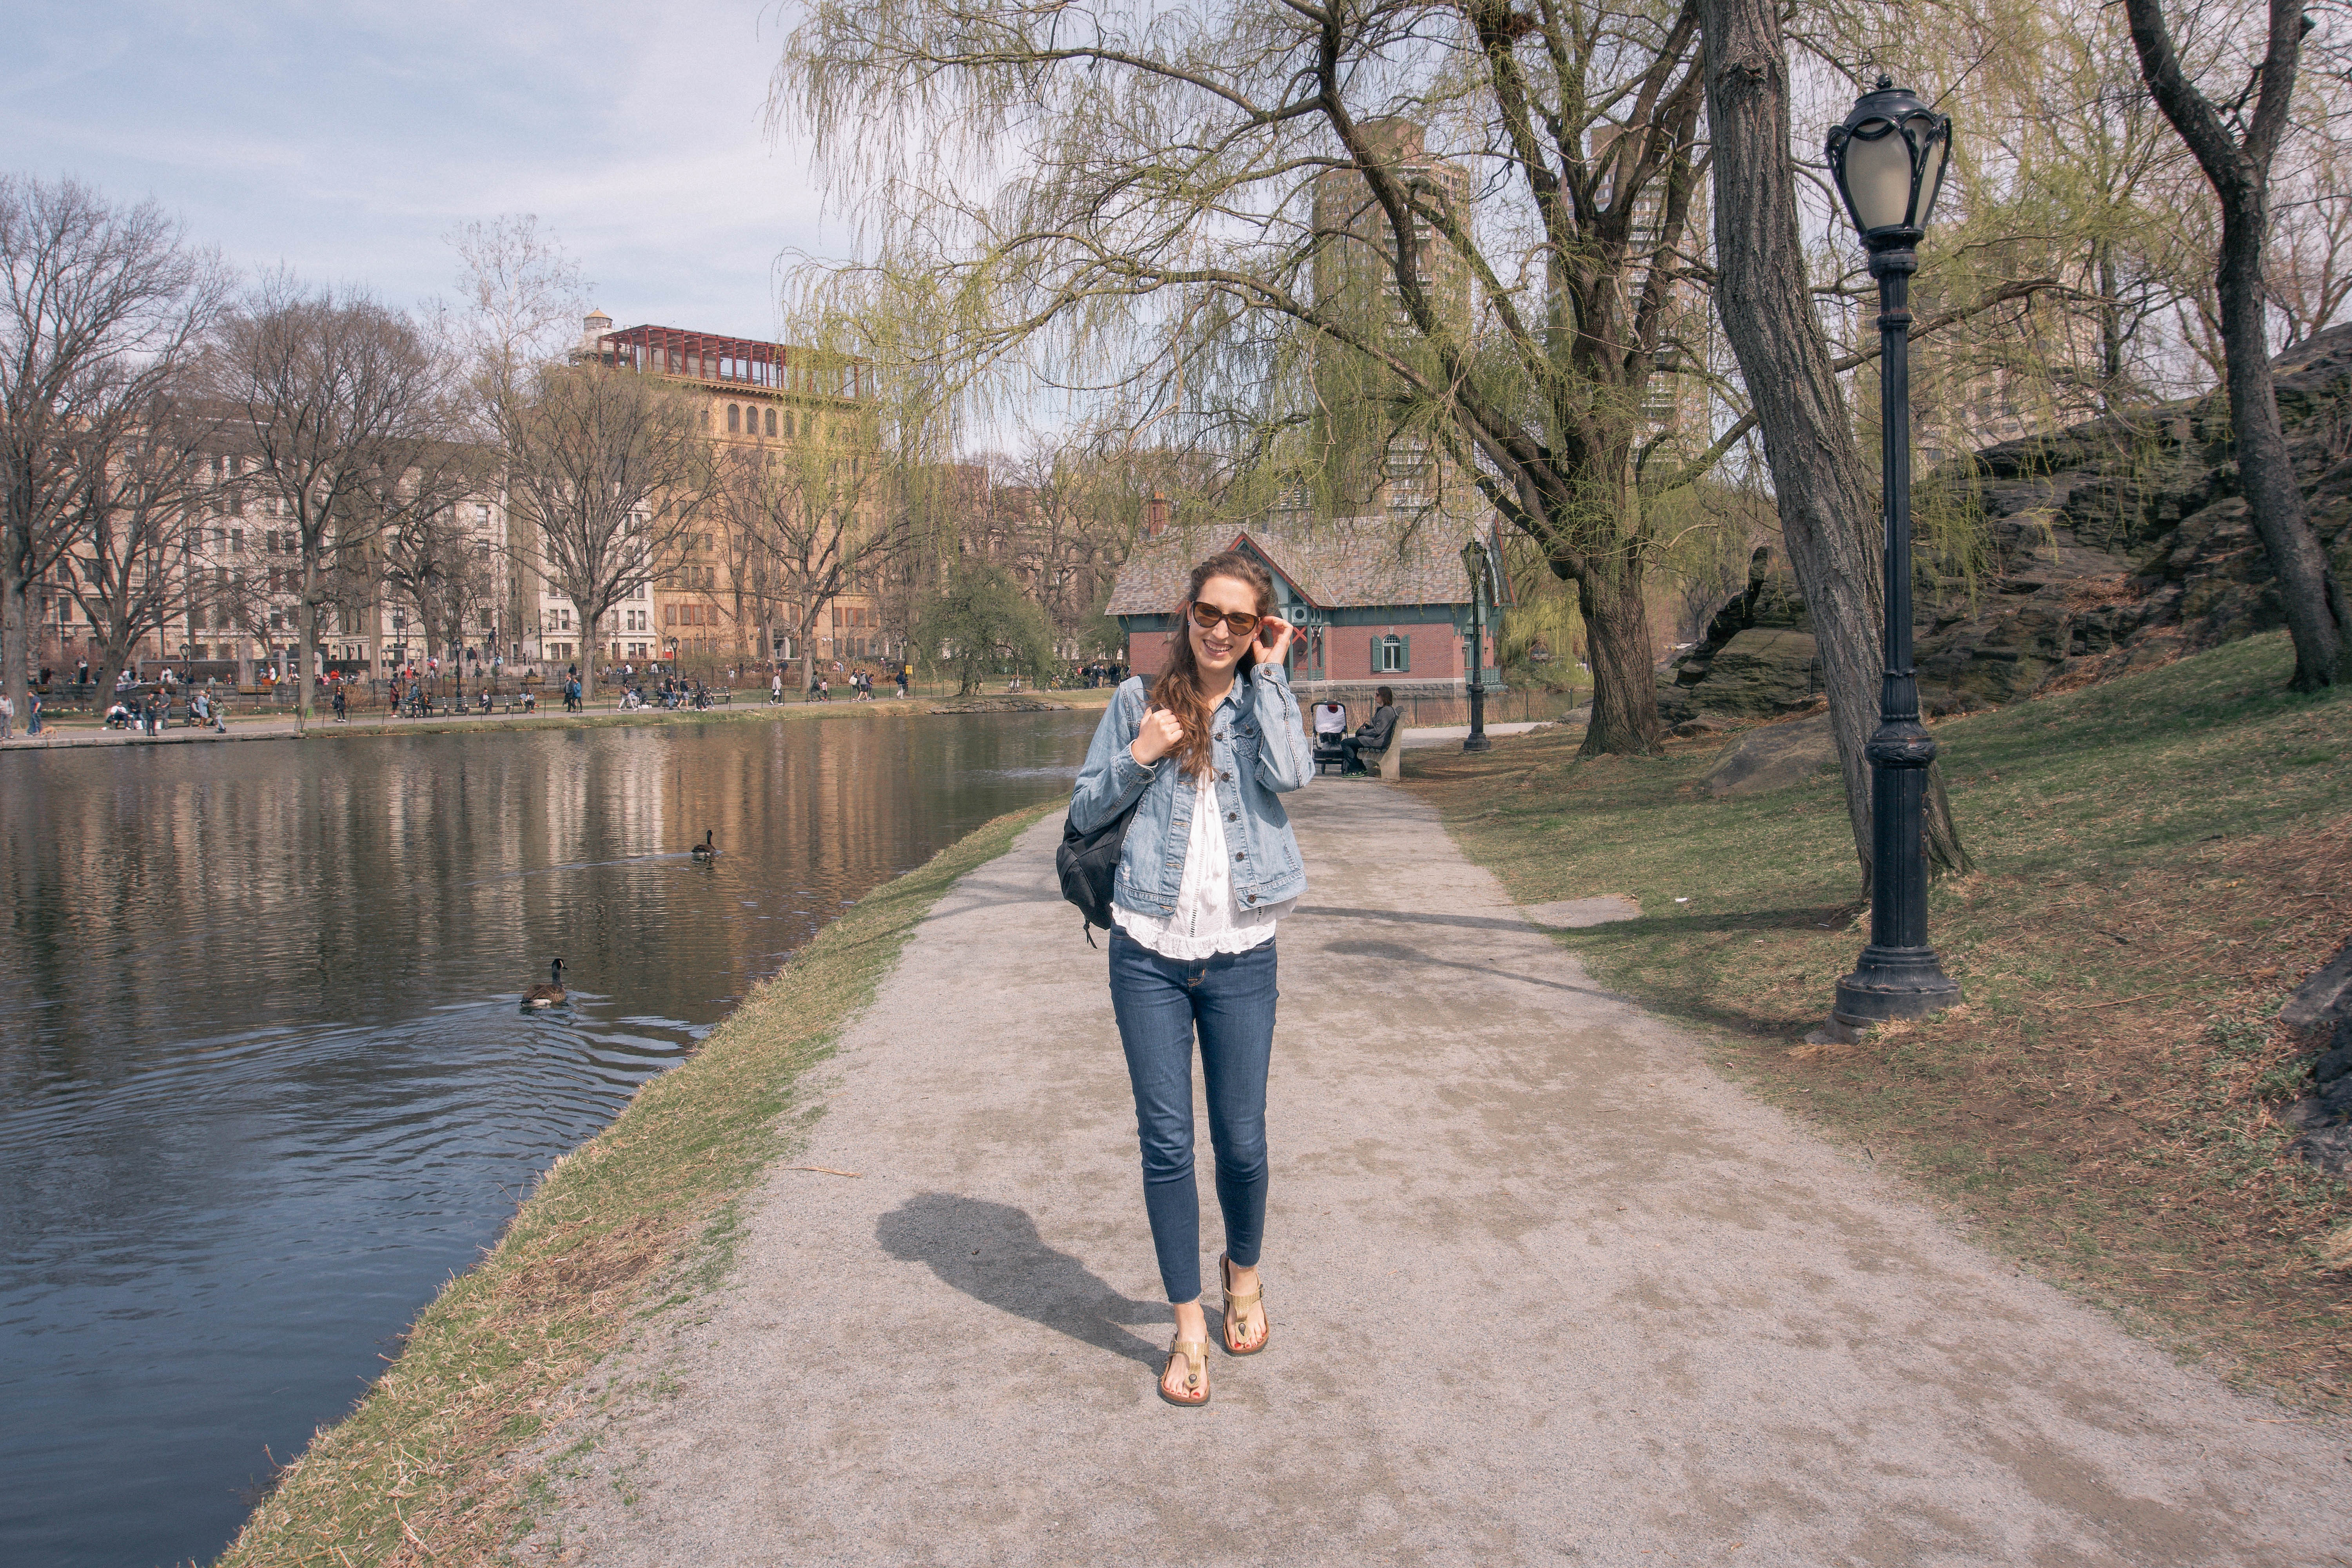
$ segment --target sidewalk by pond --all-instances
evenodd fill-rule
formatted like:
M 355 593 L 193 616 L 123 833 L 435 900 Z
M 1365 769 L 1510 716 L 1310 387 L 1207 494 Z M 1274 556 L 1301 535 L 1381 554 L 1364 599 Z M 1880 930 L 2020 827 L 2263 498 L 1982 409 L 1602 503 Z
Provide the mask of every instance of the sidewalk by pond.
M 489 731 L 838 717 L 846 714 L 927 714 L 958 700 L 919 697 L 902 700 L 885 693 L 869 701 L 770 702 L 763 693 L 743 693 L 740 700 L 700 710 L 651 706 L 626 710 L 611 702 L 567 713 L 558 699 L 530 712 L 501 707 L 488 713 L 437 711 L 421 718 L 392 717 L 376 709 L 340 721 L 322 707 L 303 731 L 290 713 L 233 717 L 225 731 L 175 723 L 151 736 L 136 727 L 111 731 L 88 721 L 46 725 L 37 736 L 19 731 L 0 745 L 0 753 L 103 746 L 183 745 L 238 742 L 394 735 L 466 731 Z M 1054 691 L 1025 700 L 1081 709 L 1103 704 L 1108 694 L 1087 690 Z
M 2296 1563 L 2326 1562 L 2352 1533 L 2345 1432 L 2229 1390 L 1972 1245 L 1861 1154 L 1841 1152 L 1715 1076 L 1690 1038 L 1604 994 L 1451 845 L 1428 810 L 1381 784 L 1321 783 L 1294 799 L 1313 887 L 1282 935 L 1283 998 L 1269 1118 L 1275 1174 L 1265 1264 L 1272 1345 L 1244 1362 L 1212 1352 L 1213 1405 L 1172 1411 L 1151 1390 L 1170 1330 L 1141 1211 L 1131 1106 L 1097 952 L 1053 888 L 1054 817 L 941 900 L 838 1055 L 810 1144 L 751 1201 L 729 1282 L 604 1373 L 604 1410 L 555 1436 L 557 1500 L 525 1549 L 530 1561 L 604 1563 Z

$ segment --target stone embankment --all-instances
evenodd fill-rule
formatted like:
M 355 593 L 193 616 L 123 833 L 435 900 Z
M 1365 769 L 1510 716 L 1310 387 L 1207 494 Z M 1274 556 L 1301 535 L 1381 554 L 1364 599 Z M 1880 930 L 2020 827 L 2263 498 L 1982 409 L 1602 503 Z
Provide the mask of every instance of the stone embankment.
M 2220 393 L 1993 447 L 1935 471 L 1920 487 L 1919 508 L 1957 507 L 1984 529 L 1992 551 L 1991 569 L 1970 594 L 1962 584 L 1923 582 L 1916 628 L 1919 682 L 1926 710 L 1940 715 L 2005 704 L 2051 687 L 2086 683 L 2284 626 L 2283 611 L 2239 486 L 2225 402 Z M 1771 551 L 1758 552 L 1748 589 L 1718 612 L 1701 644 L 1660 676 L 1661 706 L 1671 723 L 1716 718 L 1751 721 L 1803 710 L 1818 700 L 1820 682 L 1811 620 L 1790 574 Z M 2352 579 L 2352 325 L 2319 333 L 2276 360 L 2280 412 L 2315 529 L 2340 579 Z

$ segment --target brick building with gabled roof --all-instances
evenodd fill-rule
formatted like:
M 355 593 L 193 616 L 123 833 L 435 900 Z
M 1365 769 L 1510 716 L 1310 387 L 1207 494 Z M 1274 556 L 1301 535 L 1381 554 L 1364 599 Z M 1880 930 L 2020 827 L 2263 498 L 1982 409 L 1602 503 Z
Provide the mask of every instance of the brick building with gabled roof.
M 1106 611 L 1126 632 L 1129 665 L 1148 679 L 1164 668 L 1169 638 L 1175 631 L 1190 569 L 1205 556 L 1232 548 L 1251 556 L 1274 578 L 1278 614 L 1300 629 L 1290 661 L 1290 677 L 1307 701 L 1328 695 L 1355 705 L 1382 684 L 1408 696 L 1459 696 L 1465 689 L 1471 615 L 1470 584 L 1460 552 L 1469 535 L 1438 531 L 1434 520 L 1408 532 L 1388 517 L 1294 521 L 1276 518 L 1222 528 L 1169 529 L 1161 519 L 1165 502 L 1155 502 L 1153 519 L 1119 573 Z M 1494 659 L 1509 599 L 1507 574 L 1499 574 L 1481 658 L 1482 686 L 1498 689 Z M 1494 559 L 1500 560 L 1500 535 L 1490 522 L 1482 532 Z

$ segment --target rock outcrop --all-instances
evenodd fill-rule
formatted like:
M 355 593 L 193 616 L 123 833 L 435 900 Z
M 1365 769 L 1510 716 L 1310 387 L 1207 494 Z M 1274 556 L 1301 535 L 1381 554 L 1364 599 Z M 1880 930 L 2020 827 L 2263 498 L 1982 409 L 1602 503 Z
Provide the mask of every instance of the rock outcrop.
M 2309 1089 L 2286 1108 L 2284 1119 L 2302 1131 L 2291 1146 L 2305 1161 L 2333 1175 L 2352 1175 L 2352 941 L 2347 941 L 2331 962 L 2311 975 L 2281 1009 L 2281 1020 L 2297 1028 L 2333 1027 L 2332 1035 L 2311 1060 Z
M 2081 684 L 2284 625 L 2282 607 L 2239 487 L 2225 399 L 2218 394 L 1992 447 L 1927 477 L 1918 504 L 1965 507 L 1990 536 L 1994 567 L 1974 596 L 1922 581 L 1916 634 L 1923 705 L 1943 714 L 2013 701 L 2053 684 Z M 1783 564 L 1759 551 L 1748 591 L 1724 606 L 1701 645 L 1661 675 L 1661 707 L 1671 722 L 1707 714 L 1755 719 L 1803 708 L 1820 687 L 1810 624 Z M 2340 579 L 2352 581 L 2352 324 L 2323 331 L 2276 360 L 2280 415 L 2315 531 Z

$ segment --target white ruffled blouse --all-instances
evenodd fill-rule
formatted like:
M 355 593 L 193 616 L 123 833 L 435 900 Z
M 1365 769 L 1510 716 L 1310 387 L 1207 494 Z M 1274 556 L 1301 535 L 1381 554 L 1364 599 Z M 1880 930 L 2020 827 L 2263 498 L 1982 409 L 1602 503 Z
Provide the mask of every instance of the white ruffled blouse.
M 1296 908 L 1297 899 L 1244 909 L 1237 904 L 1233 887 L 1225 838 L 1214 790 L 1214 769 L 1203 769 L 1197 781 L 1183 875 L 1174 914 L 1162 919 L 1115 905 L 1114 914 L 1121 930 L 1131 939 L 1164 957 L 1181 962 L 1200 961 L 1216 954 L 1243 952 L 1274 939 L 1277 921 Z

